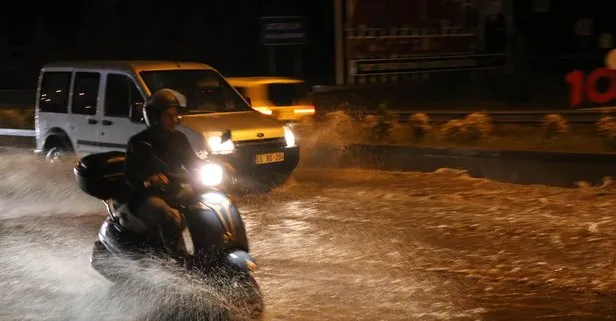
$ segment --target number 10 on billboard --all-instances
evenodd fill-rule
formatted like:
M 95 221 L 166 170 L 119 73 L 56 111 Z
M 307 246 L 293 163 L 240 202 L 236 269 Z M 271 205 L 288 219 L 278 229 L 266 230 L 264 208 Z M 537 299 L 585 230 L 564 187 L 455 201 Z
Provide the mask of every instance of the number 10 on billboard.
M 570 93 L 569 102 L 571 107 L 576 107 L 585 102 L 590 102 L 596 104 L 604 104 L 614 100 L 616 100 L 616 70 L 605 68 L 599 68 L 594 70 L 587 76 L 583 70 L 576 70 L 571 72 L 566 75 L 565 80 L 568 84 Z M 602 90 L 597 87 L 601 78 L 607 84 L 607 88 Z

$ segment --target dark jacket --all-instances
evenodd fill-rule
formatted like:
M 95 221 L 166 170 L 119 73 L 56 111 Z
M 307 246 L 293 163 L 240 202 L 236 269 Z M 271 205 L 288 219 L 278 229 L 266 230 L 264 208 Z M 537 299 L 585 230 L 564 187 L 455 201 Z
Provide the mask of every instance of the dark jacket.
M 128 183 L 132 188 L 131 203 L 138 202 L 152 195 L 157 195 L 162 196 L 160 191 L 153 188 L 146 188 L 143 183 L 151 176 L 158 173 L 178 172 L 182 166 L 190 170 L 195 169 L 200 161 L 189 142 L 188 138 L 182 133 L 178 131 L 167 133 L 161 131 L 154 128 L 149 128 L 131 137 L 128 142 L 124 172 Z M 149 144 L 149 148 L 139 143 L 144 143 Z

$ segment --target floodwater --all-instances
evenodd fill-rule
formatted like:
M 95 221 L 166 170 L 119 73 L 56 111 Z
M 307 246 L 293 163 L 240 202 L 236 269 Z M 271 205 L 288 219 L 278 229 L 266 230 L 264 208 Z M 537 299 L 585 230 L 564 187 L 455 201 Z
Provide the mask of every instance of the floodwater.
M 259 266 L 256 276 L 264 294 L 266 306 L 265 320 L 527 320 L 536 318 L 562 320 L 616 320 L 612 304 L 616 282 L 614 270 L 616 221 L 613 216 L 616 191 L 609 181 L 601 188 L 564 189 L 541 186 L 519 186 L 469 178 L 464 173 L 448 170 L 427 174 L 300 168 L 290 183 L 267 194 L 241 196 L 236 199 L 247 226 L 253 253 Z M 164 306 L 180 307 L 178 311 L 200 310 L 196 312 L 174 312 L 178 319 L 207 319 L 208 313 L 224 307 L 235 307 L 233 299 L 216 290 L 206 281 L 186 277 L 169 267 L 135 271 L 137 282 L 159 284 L 157 290 L 118 291 L 89 267 L 89 257 L 97 230 L 105 215 L 103 204 L 79 191 L 74 182 L 69 164 L 48 164 L 26 152 L 2 153 L 0 182 L 0 320 L 155 320 Z

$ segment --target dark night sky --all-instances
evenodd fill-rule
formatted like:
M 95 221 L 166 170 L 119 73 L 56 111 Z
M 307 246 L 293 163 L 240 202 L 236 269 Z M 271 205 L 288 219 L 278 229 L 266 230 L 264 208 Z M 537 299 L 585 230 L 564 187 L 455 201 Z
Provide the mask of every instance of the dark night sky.
M 309 80 L 321 82 L 331 82 L 333 77 L 333 1 L 230 0 L 224 1 L 194 1 L 178 0 L 156 4 L 152 1 L 138 0 L 127 1 L 111 0 L 92 1 L 41 2 L 35 5 L 25 1 L 0 4 L 1 35 L 5 40 L 0 45 L 4 50 L 3 61 L 10 65 L 28 65 L 38 69 L 42 63 L 54 60 L 86 59 L 157 59 L 196 60 L 211 64 L 226 75 L 248 75 L 266 74 L 268 70 L 267 48 L 260 43 L 259 32 L 259 17 L 271 15 L 304 15 L 309 37 L 308 44 L 300 48 L 295 47 L 277 48 L 278 70 L 282 73 L 292 72 L 293 55 L 298 48 L 302 51 L 304 76 Z
M 210 64 L 228 76 L 268 74 L 268 49 L 260 43 L 259 17 L 277 15 L 299 15 L 305 18 L 309 39 L 308 45 L 299 47 L 277 47 L 276 61 L 279 73 L 288 74 L 292 72 L 294 54 L 299 48 L 303 56 L 303 75 L 309 82 L 324 84 L 333 83 L 334 69 L 333 0 L 219 0 L 199 1 L 177 0 L 157 4 L 153 1 L 137 0 L 56 1 L 34 2 L 4 0 L 0 5 L 0 76 L 0 86 L 32 86 L 40 66 L 46 62 L 60 60 L 118 59 L 149 59 L 194 60 Z M 612 17 L 616 11 L 616 0 L 551 0 L 551 11 L 547 13 L 532 13 L 533 0 L 516 0 L 516 18 L 519 29 L 526 34 L 529 50 L 549 58 L 578 50 L 580 45 L 593 47 L 600 32 L 609 32 L 616 35 L 616 24 Z M 583 16 L 595 17 L 595 35 L 583 45 L 573 35 L 573 22 Z

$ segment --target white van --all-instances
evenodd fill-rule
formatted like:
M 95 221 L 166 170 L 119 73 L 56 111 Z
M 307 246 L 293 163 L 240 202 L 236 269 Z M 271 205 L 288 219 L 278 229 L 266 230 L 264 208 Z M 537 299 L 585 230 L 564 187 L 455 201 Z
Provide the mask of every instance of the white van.
M 181 121 L 177 129 L 186 134 L 199 157 L 212 159 L 225 164 L 236 180 L 249 179 L 284 181 L 295 169 L 299 160 L 299 149 L 292 131 L 280 121 L 252 110 L 249 97 L 243 97 L 213 68 L 202 63 L 157 61 L 93 61 L 89 62 L 64 62 L 45 65 L 40 72 L 35 112 L 36 152 L 43 153 L 50 161 L 67 152 L 82 155 L 115 150 L 124 151 L 129 137 L 146 128 L 141 109 L 146 97 L 161 88 L 173 88 L 187 97 L 187 107 L 180 109 Z M 221 143 L 221 134 L 231 132 L 231 140 Z

